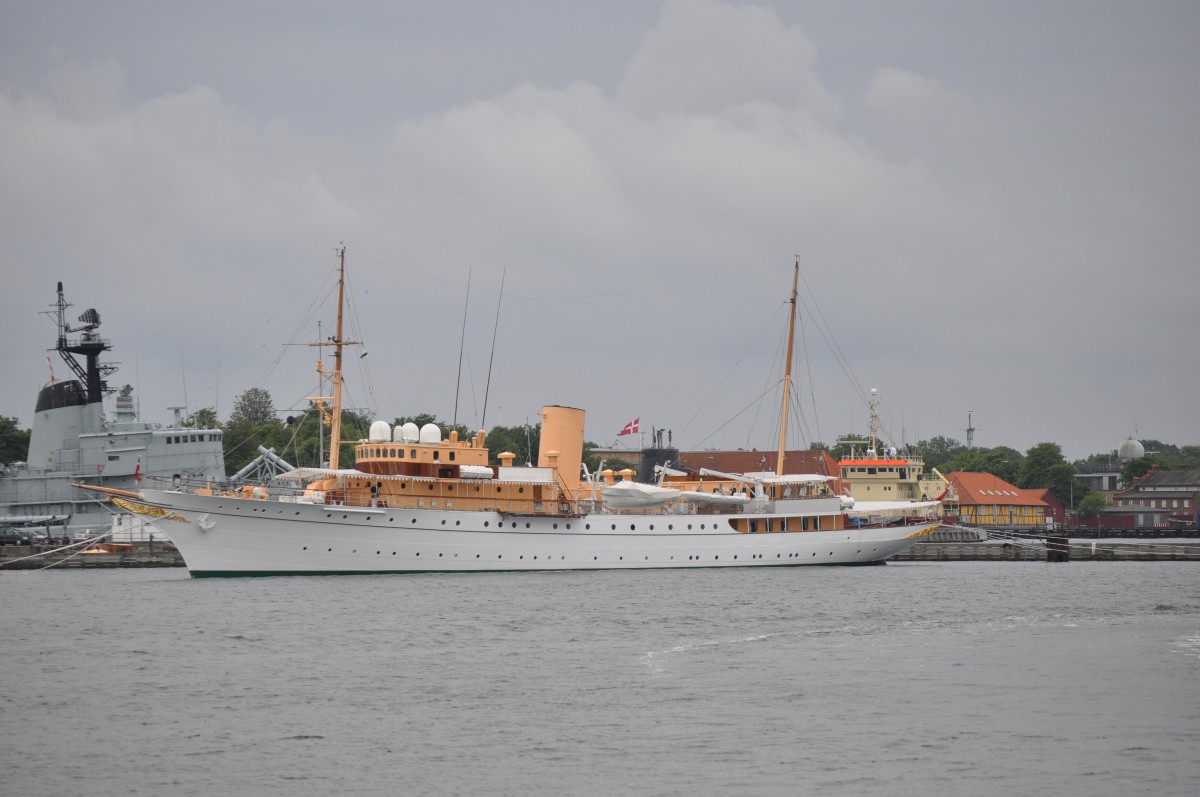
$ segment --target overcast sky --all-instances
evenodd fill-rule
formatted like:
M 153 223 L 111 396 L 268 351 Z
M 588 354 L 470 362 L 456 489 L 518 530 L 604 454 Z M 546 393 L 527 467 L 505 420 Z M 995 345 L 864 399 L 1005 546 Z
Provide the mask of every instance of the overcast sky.
M 781 354 L 794 256 L 800 255 L 802 311 L 796 358 L 800 412 L 791 446 L 866 429 L 865 389 L 878 388 L 884 421 L 896 442 L 964 435 L 970 410 L 980 447 L 1059 442 L 1070 459 L 1113 449 L 1129 434 L 1183 444 L 1200 443 L 1200 5 L 1193 2 L 662 2 L 211 2 L 207 3 L 6 1 L 0 3 L 0 333 L 3 337 L 0 413 L 30 424 L 55 329 L 45 316 L 61 279 L 74 315 L 95 306 L 121 369 L 110 382 L 134 385 L 144 421 L 170 421 L 169 406 L 217 407 L 222 419 L 245 388 L 266 387 L 279 409 L 300 408 L 316 388 L 312 347 L 290 346 L 333 331 L 329 287 L 338 243 L 345 241 L 357 348 L 348 375 L 350 403 L 386 419 L 423 412 L 453 418 L 464 308 L 468 309 L 458 420 L 487 426 L 533 422 L 542 403 L 587 408 L 587 439 L 606 445 L 629 419 L 672 429 L 677 446 L 775 448 Z

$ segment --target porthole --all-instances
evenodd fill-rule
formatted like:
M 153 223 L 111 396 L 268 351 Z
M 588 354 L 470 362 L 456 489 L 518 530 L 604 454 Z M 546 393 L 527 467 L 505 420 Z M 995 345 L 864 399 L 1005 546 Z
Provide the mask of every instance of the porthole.
M 489 521 L 485 521 L 483 525 L 485 528 L 489 527 Z
M 381 551 L 377 550 L 377 555 L 380 555 L 381 553 Z
M 558 529 L 558 524 L 556 523 L 554 523 L 553 526 L 554 529 Z
M 461 521 L 456 520 L 455 523 L 456 527 L 457 526 L 461 525 Z
M 446 525 L 446 520 L 444 519 L 442 520 L 441 521 L 441 525 Z
M 614 530 L 616 529 L 616 525 L 614 524 L 612 524 L 612 530 Z
M 630 527 L 631 530 L 636 530 L 636 526 L 635 524 L 631 524 Z
M 530 523 L 528 522 L 526 522 L 525 525 L 526 528 L 530 528 Z
M 332 548 L 328 548 L 327 551 L 328 552 L 332 552 Z
M 655 527 L 654 526 L 652 523 L 649 527 L 649 530 L 653 531 Z
M 478 558 L 479 560 L 480 556 L 478 553 L 476 556 L 477 560 Z
M 307 552 L 308 548 L 309 547 L 305 546 L 301 549 Z
M 586 524 L 585 525 L 585 530 L 590 530 L 590 523 Z
M 420 552 L 416 552 L 415 556 L 418 557 L 420 556 Z

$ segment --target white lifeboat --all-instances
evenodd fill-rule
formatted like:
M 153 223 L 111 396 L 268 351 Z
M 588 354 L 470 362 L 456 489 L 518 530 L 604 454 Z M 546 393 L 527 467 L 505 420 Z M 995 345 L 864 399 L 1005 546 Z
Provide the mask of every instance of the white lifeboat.
M 680 497 L 682 491 L 671 488 L 666 488 L 648 484 L 643 484 L 627 480 L 602 488 L 602 494 L 605 505 L 614 509 L 644 508 L 660 506 Z

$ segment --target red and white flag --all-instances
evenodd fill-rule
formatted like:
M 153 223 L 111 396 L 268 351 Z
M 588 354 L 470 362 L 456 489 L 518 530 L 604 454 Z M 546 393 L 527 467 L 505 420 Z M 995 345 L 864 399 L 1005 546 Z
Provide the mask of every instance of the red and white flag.
M 136 465 L 134 476 L 136 482 L 140 483 L 141 475 L 141 459 L 139 455 Z
M 639 431 L 639 427 L 640 417 L 628 422 L 623 429 L 617 435 L 621 436 L 638 433 Z

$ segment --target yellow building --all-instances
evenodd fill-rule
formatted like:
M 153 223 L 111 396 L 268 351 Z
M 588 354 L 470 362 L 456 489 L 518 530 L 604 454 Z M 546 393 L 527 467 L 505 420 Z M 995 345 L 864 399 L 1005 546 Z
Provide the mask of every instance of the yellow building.
M 950 484 L 950 490 L 945 500 L 947 515 L 957 514 L 961 524 L 983 526 L 1041 528 L 1045 527 L 1048 507 L 1046 502 L 1034 496 L 1031 491 L 1021 489 L 989 473 L 952 472 L 946 476 Z

